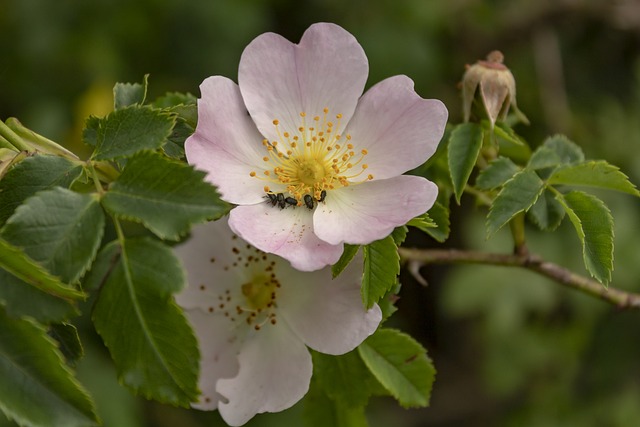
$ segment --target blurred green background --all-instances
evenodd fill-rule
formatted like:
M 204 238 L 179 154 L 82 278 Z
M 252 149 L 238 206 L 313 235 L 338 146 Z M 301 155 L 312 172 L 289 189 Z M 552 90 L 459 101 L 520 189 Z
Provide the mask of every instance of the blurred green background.
M 449 108 L 452 123 L 461 121 L 461 104 L 457 86 L 466 65 L 484 57 L 492 49 L 501 49 L 518 83 L 518 104 L 533 124 L 515 129 L 536 146 L 548 135 L 561 131 L 584 148 L 587 158 L 604 158 L 619 166 L 636 183 L 640 183 L 640 2 L 636 0 L 499 0 L 487 1 L 463 0 L 296 0 L 91 0 L 0 0 L 0 118 L 17 117 L 27 126 L 79 152 L 82 123 L 89 114 L 103 115 L 111 109 L 111 88 L 116 81 L 137 81 L 150 72 L 150 98 L 172 91 L 198 92 L 198 84 L 207 76 L 221 74 L 236 80 L 239 59 L 245 44 L 261 33 L 272 30 L 296 42 L 312 22 L 332 21 L 352 32 L 363 46 L 371 63 L 368 86 L 394 74 L 407 74 L 423 97 L 442 99 Z M 625 312 L 525 272 L 488 267 L 422 268 L 430 286 L 422 288 L 403 272 L 400 311 L 390 321 L 424 343 L 439 370 L 430 409 L 402 410 L 390 399 L 374 399 L 369 409 L 371 426 L 421 427 L 426 426 L 640 426 L 640 312 Z M 134 398 L 116 383 L 114 370 L 88 323 L 89 302 L 80 323 L 86 342 L 86 358 L 78 367 L 80 378 L 95 397 L 106 427 L 221 426 L 218 414 L 171 408 Z M 613 286 L 638 292 L 640 288 L 640 203 L 626 195 L 602 194 L 616 220 L 616 254 Z M 510 238 L 505 230 L 487 242 L 484 237 L 484 212 L 471 208 L 471 200 L 463 199 L 463 208 L 453 207 L 451 246 L 510 251 Z M 567 223 L 554 235 L 527 230 L 532 250 L 584 274 L 578 241 Z M 250 426 L 301 425 L 299 405 L 287 413 L 255 417 Z M 433 244 L 421 236 L 410 235 L 409 244 Z

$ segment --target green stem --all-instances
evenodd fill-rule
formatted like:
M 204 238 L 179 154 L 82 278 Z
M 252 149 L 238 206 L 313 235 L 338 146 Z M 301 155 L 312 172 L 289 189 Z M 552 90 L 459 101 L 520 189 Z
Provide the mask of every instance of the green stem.
M 9 150 L 16 151 L 20 151 L 15 147 L 6 139 L 2 136 L 0 134 L 0 148 L 11 149 Z
M 514 254 L 525 255 L 529 252 L 528 251 L 525 239 L 525 216 L 524 212 L 519 212 L 521 213 L 516 214 L 509 223 L 514 242 Z
M 78 160 L 78 158 L 75 154 L 49 139 L 36 133 L 22 125 L 18 119 L 14 118 L 10 118 L 6 120 L 7 126 L 19 137 L 25 141 L 32 147 L 29 147 L 28 151 L 34 151 L 34 148 L 39 151 L 49 154 L 58 155 L 74 161 Z
M 7 142 L 20 151 L 33 151 L 30 146 L 23 141 L 16 133 L 1 120 L 0 121 L 0 134 Z
M 640 294 L 631 293 L 610 287 L 605 287 L 598 282 L 575 273 L 554 263 L 548 262 L 533 254 L 505 254 L 458 250 L 418 249 L 398 248 L 402 260 L 426 264 L 479 264 L 522 268 L 532 271 L 549 278 L 560 284 L 598 298 L 621 308 L 640 309 Z
M 97 192 L 101 195 L 104 193 L 104 189 L 102 187 L 100 179 L 91 161 L 87 161 L 87 166 L 91 174 L 92 179 L 96 188 Z

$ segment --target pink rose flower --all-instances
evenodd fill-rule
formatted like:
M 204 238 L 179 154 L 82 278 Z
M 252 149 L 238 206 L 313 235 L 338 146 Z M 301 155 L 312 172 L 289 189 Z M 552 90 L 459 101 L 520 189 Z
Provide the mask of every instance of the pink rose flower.
M 204 410 L 218 409 L 226 422 L 235 426 L 242 425 L 258 413 L 283 411 L 299 401 L 307 392 L 312 374 L 312 361 L 307 346 L 319 352 L 336 355 L 351 351 L 376 330 L 382 318 L 381 309 L 376 305 L 367 311 L 363 307 L 360 292 L 362 261 L 354 261 L 333 281 L 330 268 L 312 272 L 300 272 L 278 257 L 264 253 L 243 241 L 231 232 L 225 219 L 195 227 L 190 240 L 175 249 L 186 268 L 188 287 L 176 297 L 193 326 L 199 343 L 201 355 L 199 386 L 202 392 L 200 401 L 192 406 Z
M 414 90 L 412 80 L 405 76 L 395 76 L 378 83 L 362 95 L 368 73 L 368 62 L 362 48 L 351 34 L 335 24 L 321 23 L 310 26 L 297 46 L 277 34 L 266 33 L 253 40 L 242 53 L 237 84 L 221 75 L 208 78 L 200 85 L 201 97 L 198 101 L 198 123 L 195 133 L 184 143 L 188 162 L 207 172 L 207 179 L 219 189 L 223 199 L 237 206 L 231 210 L 229 223 L 234 232 L 261 250 L 283 256 L 297 269 L 311 271 L 335 263 L 342 253 L 344 243 L 367 244 L 387 236 L 394 228 L 427 211 L 437 196 L 437 185 L 421 177 L 401 175 L 425 162 L 434 152 L 443 134 L 448 112 L 440 100 L 422 99 Z

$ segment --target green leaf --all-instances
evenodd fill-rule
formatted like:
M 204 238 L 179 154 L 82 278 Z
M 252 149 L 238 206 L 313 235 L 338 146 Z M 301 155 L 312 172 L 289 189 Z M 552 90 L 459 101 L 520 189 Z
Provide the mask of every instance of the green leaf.
M 415 227 L 423 231 L 430 228 L 437 228 L 438 226 L 434 221 L 427 212 L 423 214 L 418 216 L 411 219 L 407 224 L 409 226 Z
M 516 173 L 520 171 L 520 168 L 508 158 L 504 157 L 499 157 L 496 159 L 492 160 L 488 166 L 480 172 L 476 180 L 476 187 L 481 190 L 490 190 L 503 185 L 507 181 L 513 177 Z
M 437 201 L 436 201 L 427 214 L 430 221 L 436 226 L 434 227 L 430 225 L 426 226 L 410 222 L 407 224 L 415 226 L 432 237 L 432 238 L 441 243 L 448 239 L 450 232 L 449 207 L 444 205 Z
M 605 285 L 610 282 L 613 268 L 613 220 L 609 210 L 603 202 L 594 196 L 578 191 L 573 191 L 563 196 L 558 194 L 557 198 L 564 208 L 575 228 L 583 248 L 583 257 L 586 268 L 593 277 Z
M 86 144 L 95 147 L 97 144 L 97 135 L 102 119 L 96 116 L 90 115 L 85 121 L 84 128 L 82 134 L 82 141 Z
M 112 184 L 102 200 L 103 206 L 114 215 L 133 221 L 140 222 L 161 238 L 176 240 L 182 235 L 189 231 L 191 225 L 220 217 L 228 211 L 228 205 L 220 199 L 214 187 L 204 181 L 205 173 L 183 163 L 172 161 L 154 152 L 141 152 L 132 157 L 118 179 Z
M 554 231 L 560 224 L 565 215 L 564 208 L 556 199 L 552 192 L 546 189 L 527 213 L 532 222 L 538 226 L 538 228 L 544 231 Z
M 10 318 L 0 306 L 0 383 L 0 408 L 7 416 L 23 426 L 36 427 L 50 427 L 54 426 L 77 427 L 93 426 L 99 424 L 91 398 L 74 377 L 70 369 L 66 366 L 54 340 L 47 335 L 43 327 L 30 320 Z
M 390 235 L 385 238 L 374 242 L 363 247 L 364 263 L 364 272 L 361 293 L 365 307 L 369 309 L 381 298 L 396 284 L 398 275 L 400 270 L 399 257 L 396 244 Z
M 397 227 L 392 231 L 391 236 L 393 239 L 396 246 L 400 246 L 405 240 L 408 232 L 408 230 L 407 226 L 400 226 L 398 227 Z M 435 228 L 435 223 L 434 226 Z
M 84 355 L 84 351 L 76 328 L 74 325 L 67 323 L 58 323 L 50 326 L 48 333 L 57 343 L 58 347 L 66 359 L 67 364 L 74 366 Z
M 28 199 L 26 203 L 20 206 L 0 231 L 3 238 L 13 245 L 23 248 L 27 255 L 41 264 L 53 274 L 59 276 L 64 283 L 76 283 L 90 265 L 96 254 L 104 231 L 104 214 L 95 195 L 77 193 L 61 188 L 54 188 L 40 193 Z
M 504 123 L 499 122 L 494 126 L 493 131 L 497 139 L 500 155 L 511 159 L 520 163 L 525 163 L 531 155 L 531 151 L 528 144 L 518 135 L 516 134 L 514 130 Z
M 197 101 L 196 97 L 190 93 L 170 92 L 156 99 L 152 104 L 155 108 L 168 108 L 180 105 L 195 105 Z
M 397 294 L 399 293 L 401 286 L 397 278 L 396 280 L 396 284 L 377 302 L 382 312 L 382 320 L 383 322 L 398 310 L 395 304 L 399 298 Z
M 487 219 L 487 236 L 489 237 L 497 231 L 508 222 L 517 214 L 523 211 L 527 211 L 536 201 L 544 188 L 544 183 L 533 170 L 525 169 L 517 174 L 510 180 L 506 182 L 491 206 Z
M 448 162 L 456 200 L 459 205 L 461 196 L 476 162 L 483 140 L 483 132 L 481 127 L 474 123 L 466 123 L 457 126 L 452 132 L 449 140 L 448 151 Z
M 48 294 L 62 298 L 75 299 L 83 298 L 84 294 L 80 291 L 63 283 L 56 277 L 50 274 L 45 268 L 28 257 L 24 252 L 8 243 L 5 239 L 0 238 L 0 267 L 10 273 L 16 278 L 21 280 Z
M 114 97 L 114 109 L 120 109 L 128 106 L 137 104 L 140 105 L 144 104 L 147 94 L 148 80 L 149 74 L 144 75 L 142 84 L 138 83 L 116 83 L 113 89 Z
M 551 147 L 544 145 L 539 147 L 535 150 L 528 163 L 526 167 L 533 170 L 537 170 L 555 167 L 561 164 L 562 162 L 560 155 Z
M 304 408 L 303 413 L 304 425 L 308 427 L 367 427 L 368 423 L 365 414 L 365 406 L 351 407 L 340 401 L 333 400 L 326 394 L 314 376 L 311 381 L 310 389 L 304 399 Z
M 198 397 L 197 385 L 199 354 L 196 339 L 180 308 L 175 303 L 171 295 L 184 287 L 184 277 L 179 261 L 169 247 L 148 238 L 126 240 L 119 259 L 104 284 L 96 302 L 92 316 L 95 327 L 109 350 L 117 368 L 120 381 L 134 391 L 148 398 L 175 405 L 187 406 Z
M 110 273 L 115 268 L 121 253 L 121 248 L 117 241 L 113 241 L 106 245 L 101 249 L 91 267 L 91 270 L 86 275 L 83 280 L 83 288 L 88 292 L 97 289 L 102 286 Z
M 175 115 L 146 107 L 134 105 L 122 108 L 111 113 L 100 121 L 96 137 L 96 148 L 92 156 L 92 160 L 111 160 L 124 157 L 128 157 L 142 150 L 153 150 L 162 147 L 171 133 L 176 121 Z
M 556 153 L 560 160 L 560 164 L 569 164 L 582 162 L 585 158 L 581 148 L 573 142 L 563 135 L 555 135 L 546 139 L 542 146 L 546 148 L 550 149 Z
M 15 209 L 29 197 L 39 191 L 57 186 L 68 188 L 82 172 L 82 167 L 62 157 L 45 155 L 36 155 L 25 159 L 11 168 L 0 182 L 0 225 L 4 223 L 13 213 Z
M 604 161 L 591 161 L 561 168 L 554 171 L 547 181 L 549 184 L 556 185 L 583 186 L 619 191 L 636 196 L 640 196 L 640 193 L 634 185 L 629 181 L 628 177 L 619 170 L 619 168 Z
M 356 245 L 344 244 L 344 250 L 340 258 L 332 267 L 332 279 L 338 277 L 350 263 L 358 252 L 360 245 Z
M 368 369 L 358 354 L 357 349 L 343 355 L 337 356 L 324 354 L 312 351 L 314 375 L 329 398 L 335 401 L 339 401 L 349 407 L 365 406 L 378 382 Z
M 0 304 L 5 306 L 8 314 L 16 318 L 24 316 L 29 316 L 41 322 L 60 322 L 64 321 L 70 317 L 78 314 L 77 308 L 67 299 L 64 299 L 54 296 L 24 282 L 3 269 L 0 269 Z
M 399 331 L 390 329 L 380 329 L 359 346 L 358 350 L 363 361 L 378 380 L 400 403 L 404 407 L 424 407 L 429 405 L 432 386 L 435 378 L 435 369 L 431 361 L 426 355 L 426 351 L 419 343 L 409 336 Z

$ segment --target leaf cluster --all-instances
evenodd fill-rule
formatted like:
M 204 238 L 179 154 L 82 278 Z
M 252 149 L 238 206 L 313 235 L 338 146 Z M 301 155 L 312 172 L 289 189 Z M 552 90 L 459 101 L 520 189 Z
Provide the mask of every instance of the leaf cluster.
M 196 339 L 180 308 L 175 303 L 172 296 L 184 286 L 185 274 L 170 245 L 187 235 L 192 225 L 223 216 L 229 208 L 205 178 L 205 174 L 185 164 L 183 142 L 196 126 L 195 100 L 192 95 L 170 94 L 151 103 L 147 102 L 147 76 L 142 83 L 115 85 L 113 112 L 104 117 L 89 117 L 83 132 L 84 142 L 94 148 L 89 160 L 83 161 L 51 141 L 24 128 L 13 118 L 1 127 L 24 151 L 5 149 L 0 176 L 0 326 L 0 410 L 22 426 L 87 426 L 99 423 L 92 400 L 71 368 L 84 351 L 72 322 L 80 313 L 79 304 L 92 296 L 92 323 L 112 355 L 121 382 L 135 393 L 172 405 L 185 406 L 197 399 L 199 353 Z M 131 223 L 143 225 L 142 234 Z

